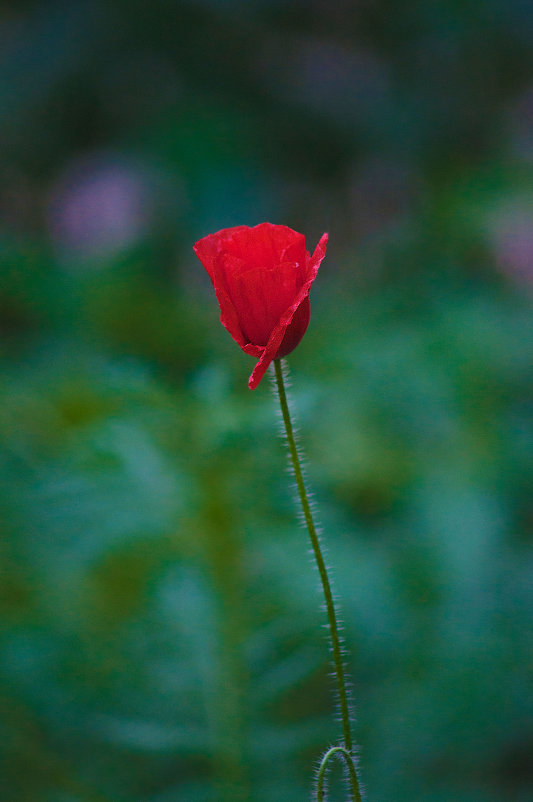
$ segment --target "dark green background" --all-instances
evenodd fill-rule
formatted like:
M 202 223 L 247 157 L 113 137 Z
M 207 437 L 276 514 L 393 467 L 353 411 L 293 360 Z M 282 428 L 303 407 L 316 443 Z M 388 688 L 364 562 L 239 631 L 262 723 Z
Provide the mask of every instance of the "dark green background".
M 223 330 L 209 279 L 192 253 L 193 241 L 221 227 L 271 220 L 304 231 L 311 251 L 325 229 L 331 234 L 328 253 L 312 291 L 312 322 L 304 340 L 290 358 L 294 402 L 341 606 L 356 701 L 356 735 L 369 802 L 525 802 L 532 798 L 532 698 L 531 298 L 533 275 L 533 13 L 525 0 L 408 0 L 404 2 L 94 0 L 3 4 L 0 13 L 0 361 L 0 514 L 2 574 L 1 703 L 1 799 L 10 802 L 290 802 L 308 799 L 318 755 L 337 738 L 320 600 L 304 530 L 298 527 L 268 381 L 252 394 L 246 386 L 253 364 Z

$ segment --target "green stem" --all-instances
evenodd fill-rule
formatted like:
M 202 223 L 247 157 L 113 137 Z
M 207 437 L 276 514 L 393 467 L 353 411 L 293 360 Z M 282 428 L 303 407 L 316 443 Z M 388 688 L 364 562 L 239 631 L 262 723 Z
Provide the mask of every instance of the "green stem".
M 325 563 L 320 546 L 319 538 L 313 518 L 294 435 L 284 382 L 283 369 L 280 359 L 275 359 L 274 364 L 275 375 L 281 410 L 292 464 L 306 525 L 308 530 L 321 581 L 326 605 L 335 673 L 336 677 L 343 732 L 344 747 L 353 763 L 352 742 L 350 725 L 348 696 L 342 660 L 342 654 L 339 633 L 331 587 Z M 350 772 L 352 792 L 352 799 L 356 802 L 361 802 L 361 795 L 355 770 Z
M 327 764 L 332 757 L 339 757 L 344 758 L 350 777 L 352 788 L 357 788 L 357 778 L 352 755 L 343 746 L 337 746 L 329 749 L 322 758 L 317 777 L 317 802 L 324 802 L 324 787 Z

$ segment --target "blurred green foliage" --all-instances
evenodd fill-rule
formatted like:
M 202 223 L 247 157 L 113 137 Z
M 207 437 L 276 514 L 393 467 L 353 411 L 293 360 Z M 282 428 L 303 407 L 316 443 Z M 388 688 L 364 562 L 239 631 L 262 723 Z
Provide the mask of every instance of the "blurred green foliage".
M 533 794 L 531 471 L 531 290 L 533 279 L 533 16 L 526 2 L 387 1 L 157 0 L 153 2 L 28 0 L 0 10 L 0 368 L 0 512 L 2 571 L 1 703 L 2 718 L 0 799 L 10 802 L 276 802 L 309 798 L 313 765 L 336 736 L 320 600 L 303 530 L 298 528 L 267 381 L 253 394 L 245 388 L 252 365 L 220 326 L 212 287 L 190 248 L 197 238 L 227 225 L 279 222 L 305 232 L 311 250 L 324 229 L 330 232 L 330 249 L 313 290 L 311 328 L 291 359 L 296 410 L 342 610 L 357 708 L 356 735 L 369 802 L 526 802 Z

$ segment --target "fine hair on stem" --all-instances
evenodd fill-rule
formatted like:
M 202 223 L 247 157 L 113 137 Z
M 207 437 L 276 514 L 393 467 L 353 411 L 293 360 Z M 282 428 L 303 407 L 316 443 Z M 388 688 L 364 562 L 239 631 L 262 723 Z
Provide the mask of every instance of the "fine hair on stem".
M 303 519 L 308 531 L 315 561 L 319 572 L 328 620 L 330 642 L 342 731 L 341 743 L 326 752 L 321 762 L 317 777 L 316 797 L 319 802 L 324 798 L 324 790 L 326 766 L 331 756 L 341 754 L 347 766 L 352 802 L 361 802 L 362 798 L 356 771 L 351 731 L 349 688 L 346 675 L 346 668 L 343 662 L 343 652 L 333 593 L 320 541 L 319 532 L 315 523 L 308 491 L 306 487 L 300 450 L 297 444 L 286 391 L 288 375 L 286 364 L 279 359 L 275 359 L 273 365 L 274 386 L 279 400 L 284 433 L 303 515 Z

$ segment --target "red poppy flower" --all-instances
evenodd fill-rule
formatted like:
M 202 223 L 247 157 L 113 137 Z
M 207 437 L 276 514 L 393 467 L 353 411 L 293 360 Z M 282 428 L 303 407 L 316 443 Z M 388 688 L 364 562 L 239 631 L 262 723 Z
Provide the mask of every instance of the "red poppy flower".
M 245 353 L 260 358 L 249 380 L 250 389 L 256 388 L 273 360 L 287 355 L 298 345 L 308 327 L 310 316 L 309 292 L 321 262 L 325 255 L 328 235 L 322 236 L 312 256 L 307 252 L 303 235 L 285 226 L 263 223 L 254 227 L 240 226 L 222 230 L 198 241 L 194 246 L 196 254 L 210 275 L 221 310 L 221 322 Z

